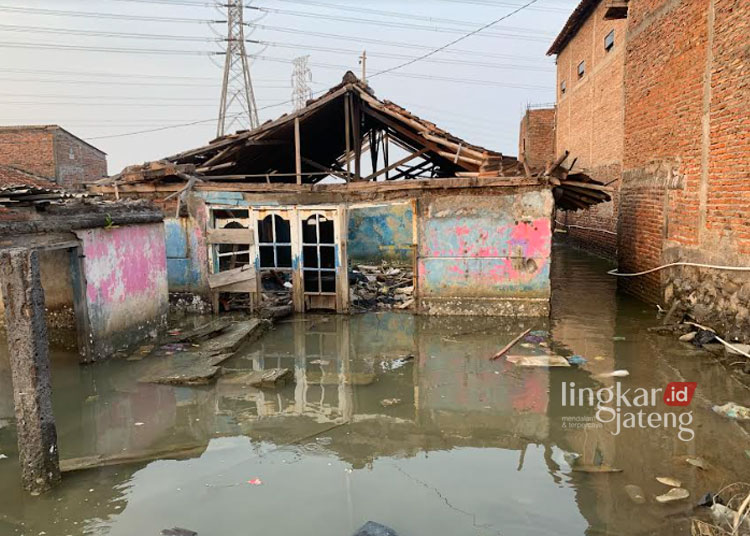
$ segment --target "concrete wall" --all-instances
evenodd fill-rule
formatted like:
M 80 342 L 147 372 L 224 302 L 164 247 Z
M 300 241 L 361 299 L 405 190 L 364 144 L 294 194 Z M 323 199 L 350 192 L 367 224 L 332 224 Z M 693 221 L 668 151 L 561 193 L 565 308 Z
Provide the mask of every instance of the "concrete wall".
M 442 196 L 426 195 L 418 200 L 418 303 L 420 312 L 428 314 L 501 315 L 514 316 L 539 316 L 548 314 L 550 290 L 549 280 L 553 200 L 550 190 L 528 190 L 506 195 L 484 196 Z
M 621 174 L 624 124 L 623 104 L 624 100 L 623 79 L 627 22 L 623 20 L 603 20 L 607 2 L 601 1 L 592 13 L 557 57 L 557 106 L 556 149 L 558 156 L 567 150 L 576 161 L 576 169 L 584 170 L 594 178 L 618 189 Z M 616 257 L 616 241 L 613 233 L 617 230 L 618 207 L 618 193 L 614 194 L 612 202 L 601 204 L 587 210 L 558 214 L 558 219 L 569 225 L 569 237 L 583 247 L 596 253 L 612 258 Z M 612 29 L 615 33 L 614 47 L 608 51 L 604 49 L 604 38 Z M 581 61 L 585 61 L 585 75 L 578 77 L 577 68 Z M 562 92 L 561 85 L 565 81 L 566 91 Z
M 191 217 L 182 217 L 178 218 L 166 218 L 164 222 L 166 237 L 166 249 L 169 292 L 189 292 L 204 295 L 208 293 L 207 280 L 208 263 L 207 258 L 207 246 L 204 236 L 204 229 L 198 221 Z
M 521 121 L 519 140 L 519 160 L 526 163 L 532 170 L 544 168 L 547 163 L 553 161 L 556 155 L 555 146 L 555 130 L 556 108 L 544 108 L 542 109 L 528 109 Z
M 70 273 L 70 255 L 68 249 L 39 251 L 41 279 L 44 290 L 46 310 L 55 311 L 65 307 L 73 308 L 73 291 Z M 0 299 L 0 324 L 4 323 L 4 305 Z
M 413 202 L 408 202 L 349 207 L 348 238 L 347 250 L 351 263 L 378 263 L 383 260 L 400 263 L 412 264 L 413 260 L 414 226 Z
M 168 295 L 166 254 L 164 226 L 161 222 L 152 224 L 130 225 L 112 229 L 90 229 L 76 232 L 82 244 L 86 285 L 86 299 L 93 344 L 93 358 L 98 359 L 108 356 L 115 350 L 145 337 L 155 328 L 164 324 L 168 310 Z
M 750 267 L 750 87 L 747 83 L 747 36 L 750 4 L 743 0 L 631 0 L 629 9 L 625 77 L 625 135 L 619 251 L 620 268 L 629 271 L 642 270 L 677 260 Z M 679 268 L 621 281 L 625 289 L 649 301 L 668 303 L 676 299 L 700 320 L 730 335 L 745 336 L 750 332 L 750 273 Z

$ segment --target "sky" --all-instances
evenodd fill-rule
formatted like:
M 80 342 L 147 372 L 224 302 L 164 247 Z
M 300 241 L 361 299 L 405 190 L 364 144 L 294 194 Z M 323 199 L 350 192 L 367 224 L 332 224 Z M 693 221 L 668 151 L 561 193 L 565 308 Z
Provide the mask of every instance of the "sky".
M 378 97 L 392 101 L 473 143 L 510 155 L 517 155 L 519 122 L 527 106 L 555 102 L 554 59 L 544 55 L 578 0 L 540 0 L 501 22 L 426 59 L 381 75 L 375 74 L 422 55 L 513 11 L 529 0 L 246 0 L 246 32 L 247 46 L 252 78 L 261 122 L 291 111 L 292 58 L 309 55 L 313 92 L 320 93 L 339 83 L 347 69 L 361 75 L 360 54 L 366 49 L 368 81 Z M 202 145 L 215 138 L 220 96 L 226 32 L 225 15 L 213 0 L 0 0 L 0 125 L 57 124 L 107 153 L 109 173 Z

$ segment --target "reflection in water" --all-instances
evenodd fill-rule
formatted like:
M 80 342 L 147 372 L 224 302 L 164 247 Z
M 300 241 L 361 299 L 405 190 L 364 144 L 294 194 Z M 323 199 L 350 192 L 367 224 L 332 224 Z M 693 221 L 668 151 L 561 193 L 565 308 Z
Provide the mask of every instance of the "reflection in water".
M 193 459 L 108 468 L 66 475 L 62 487 L 38 499 L 23 495 L 19 482 L 7 359 L 0 355 L 0 452 L 9 457 L 0 461 L 0 534 L 158 534 L 163 527 L 184 526 L 204 535 L 265 534 L 348 535 L 369 518 L 394 527 L 402 536 L 500 534 L 685 534 L 693 500 L 673 506 L 656 505 L 651 498 L 665 491 L 653 476 L 670 476 L 682 480 L 694 498 L 727 482 L 750 478 L 743 452 L 749 439 L 746 430 L 711 413 L 709 399 L 747 401 L 747 392 L 727 378 L 706 354 L 644 331 L 655 320 L 653 311 L 639 302 L 617 295 L 604 263 L 558 247 L 554 261 L 552 319 L 431 318 L 392 313 L 351 316 L 299 316 L 277 324 L 273 332 L 245 347 L 225 365 L 228 373 L 279 367 L 293 369 L 295 382 L 278 389 L 256 390 L 220 380 L 209 388 L 161 386 L 137 382 L 152 364 L 144 361 L 114 360 L 91 367 L 78 367 L 72 351 L 53 347 L 54 402 L 62 458 L 164 449 L 196 449 Z M 662 387 L 669 381 L 698 381 L 699 389 L 693 404 L 695 441 L 680 442 L 673 429 L 625 430 L 615 437 L 608 428 L 571 427 L 571 418 L 590 419 L 594 409 L 561 407 L 562 382 L 600 389 L 621 381 L 631 387 Z M 521 368 L 487 359 L 519 332 L 531 327 L 555 353 L 584 355 L 588 362 L 579 369 Z M 623 473 L 595 474 L 571 472 L 571 463 L 622 468 Z M 630 504 L 623 487 L 628 484 L 641 485 L 650 501 L 643 505 Z M 703 472 L 682 462 L 678 456 L 690 453 L 704 457 L 711 468 Z M 597 379 L 597 373 L 626 368 L 632 374 L 624 380 Z M 544 351 L 538 344 L 525 343 L 513 352 L 528 353 Z M 262 486 L 247 483 L 260 478 Z

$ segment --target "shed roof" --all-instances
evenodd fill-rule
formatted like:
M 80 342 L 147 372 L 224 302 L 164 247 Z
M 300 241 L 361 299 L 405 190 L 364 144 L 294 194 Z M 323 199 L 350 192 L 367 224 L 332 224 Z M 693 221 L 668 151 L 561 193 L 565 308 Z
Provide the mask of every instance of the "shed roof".
M 48 179 L 22 170 L 12 166 L 4 165 L 0 165 L 0 188 L 4 188 L 16 186 L 31 186 L 41 188 L 56 188 L 56 184 Z

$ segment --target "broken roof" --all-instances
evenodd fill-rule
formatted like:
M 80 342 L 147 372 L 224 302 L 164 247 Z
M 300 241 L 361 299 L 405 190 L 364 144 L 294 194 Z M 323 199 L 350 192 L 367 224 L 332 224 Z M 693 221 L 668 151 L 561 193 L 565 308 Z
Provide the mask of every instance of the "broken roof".
M 55 188 L 56 184 L 48 179 L 22 170 L 12 166 L 4 165 L 0 165 L 0 188 L 7 188 L 17 186 L 31 186 L 41 188 Z
M 345 170 L 346 157 L 355 153 L 358 142 L 376 154 L 382 139 L 377 136 L 387 132 L 390 142 L 413 154 L 419 152 L 419 157 L 431 164 L 432 177 L 455 177 L 468 173 L 481 177 L 518 176 L 522 171 L 516 159 L 468 142 L 413 114 L 392 102 L 377 99 L 369 87 L 348 71 L 342 81 L 318 98 L 308 101 L 304 108 L 263 124 L 251 131 L 243 131 L 216 139 L 208 145 L 167 157 L 161 164 L 183 166 L 180 171 L 191 173 L 208 180 L 244 180 L 248 182 L 296 182 L 295 129 L 299 125 L 302 183 L 315 183 L 330 174 L 351 180 L 356 178 Z M 154 169 L 153 164 L 127 168 L 119 175 L 122 182 L 147 181 L 148 171 Z M 347 117 L 361 117 L 361 121 L 346 121 Z M 374 177 L 361 177 L 366 181 Z

